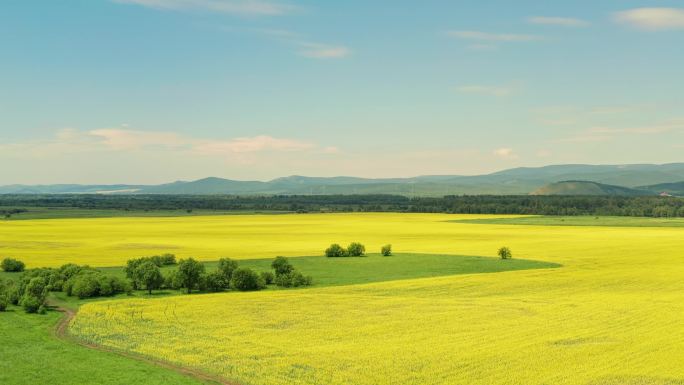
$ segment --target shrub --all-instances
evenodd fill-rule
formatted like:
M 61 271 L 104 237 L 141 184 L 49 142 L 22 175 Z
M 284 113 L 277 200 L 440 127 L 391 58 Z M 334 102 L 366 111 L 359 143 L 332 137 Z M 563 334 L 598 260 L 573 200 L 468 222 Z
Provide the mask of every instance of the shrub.
M 235 261 L 229 258 L 221 258 L 218 263 L 217 267 L 218 271 L 222 276 L 227 288 L 232 277 L 234 270 L 237 269 L 238 265 L 237 261 Z
M 344 257 L 348 256 L 347 250 L 346 250 L 341 246 L 338 244 L 331 244 L 330 247 L 325 250 L 325 256 L 330 258 L 335 257 Z
M 4 294 L 0 294 L 0 312 L 2 312 L 6 311 L 7 308 L 9 303 L 8 299 L 6 298 Z
M 19 303 L 28 313 L 37 313 L 41 307 L 43 307 L 47 293 L 47 284 L 45 278 L 41 277 L 32 277 L 21 289 L 21 299 Z
M 205 290 L 212 292 L 219 292 L 229 287 L 229 282 L 231 281 L 226 281 L 223 274 L 219 271 L 218 271 L 207 274 L 204 278 L 203 285 L 202 285 Z
M 25 267 L 25 265 L 23 262 L 16 259 L 10 258 L 4 258 L 0 264 L 0 266 L 4 272 L 20 272 L 24 271 Z
M 177 271 L 172 271 L 164 277 L 164 287 L 169 289 L 178 290 L 182 288 L 182 282 L 179 275 Z
M 181 260 L 178 265 L 177 275 L 176 279 L 178 279 L 180 283 L 180 288 L 186 288 L 188 295 L 191 291 L 191 290 L 198 287 L 205 272 L 205 266 L 201 263 L 192 258 Z
M 510 259 L 512 258 L 512 254 L 510 249 L 507 247 L 503 247 L 498 250 L 498 256 L 502 259 Z
M 391 244 L 388 244 L 381 247 L 381 255 L 384 256 L 391 256 L 392 254 L 392 248 Z
M 260 273 L 260 276 L 264 282 L 264 284 L 269 285 L 273 283 L 275 277 L 273 273 L 268 271 L 264 271 Z
M 288 274 L 294 270 L 294 268 L 285 257 L 279 256 L 274 259 L 271 266 L 275 271 L 275 275 L 277 276 L 281 275 Z
M 76 296 L 82 299 L 103 296 L 109 296 L 121 293 L 131 293 L 131 287 L 128 282 L 118 277 L 106 274 L 96 270 L 84 270 L 72 277 L 64 283 L 64 292 L 69 296 Z
M 233 272 L 231 283 L 232 287 L 237 290 L 242 291 L 253 291 L 262 289 L 265 285 L 264 283 L 256 272 L 249 268 L 244 267 L 240 267 Z
M 348 246 L 347 251 L 349 256 L 354 257 L 359 257 L 364 255 L 365 253 L 365 246 L 357 242 L 353 242 Z
M 300 272 L 295 270 L 289 273 L 276 276 L 274 281 L 277 286 L 284 287 L 292 287 L 307 286 L 312 284 L 312 278 L 309 276 L 305 276 Z
M 174 254 L 166 253 L 159 256 L 160 261 L 163 266 L 174 265 L 177 263 L 176 258 Z
M 153 261 L 147 261 L 137 266 L 134 272 L 134 278 L 136 282 L 139 287 L 144 287 L 151 295 L 153 289 L 157 289 L 161 287 L 164 281 L 164 277 L 163 277 L 159 268 Z
M 24 309 L 27 313 L 37 313 L 42 306 L 43 308 L 43 304 L 42 301 L 38 298 L 29 296 L 25 296 L 21 298 L 20 304 Z
M 14 280 L 5 280 L 0 277 L 0 298 L 4 298 L 9 304 L 18 304 L 20 298 L 18 288 Z
M 78 276 L 73 278 L 73 282 L 71 290 L 72 295 L 76 296 L 81 299 L 95 297 L 99 295 L 99 283 L 96 274 L 88 273 L 86 274 L 82 274 Z

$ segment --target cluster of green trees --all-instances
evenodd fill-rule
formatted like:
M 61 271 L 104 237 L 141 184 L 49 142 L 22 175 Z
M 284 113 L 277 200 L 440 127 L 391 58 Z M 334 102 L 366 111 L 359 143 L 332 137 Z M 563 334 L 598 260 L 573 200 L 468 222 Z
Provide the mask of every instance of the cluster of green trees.
M 363 244 L 356 242 L 351 242 L 346 249 L 340 245 L 336 243 L 330 245 L 325 251 L 325 256 L 330 258 L 341 257 L 359 257 L 365 255 L 365 247 Z
M 360 243 L 356 242 L 352 242 L 345 248 L 340 245 L 336 243 L 330 245 L 325 251 L 325 256 L 330 258 L 349 257 L 360 257 L 365 255 L 366 249 L 364 245 Z M 386 256 L 392 256 L 392 244 L 388 244 L 381 247 L 381 255 Z
M 684 217 L 684 199 L 672 197 L 644 196 L 636 197 L 608 196 L 533 196 L 523 195 L 501 196 L 473 196 L 417 197 L 413 198 L 397 195 L 312 195 L 256 196 L 212 195 L 203 196 L 187 195 L 65 195 L 3 195 L 0 200 L 0 208 L 5 211 L 26 210 L 18 207 L 66 207 L 88 209 L 105 209 L 150 211 L 155 210 L 177 210 L 186 211 L 195 209 L 210 210 L 284 211 L 295 212 L 410 212 L 483 214 L 582 215 L 666 217 Z
M 125 269 L 126 275 L 132 283 L 134 289 L 144 289 L 150 293 L 157 289 L 165 289 L 182 290 L 189 294 L 194 290 L 202 292 L 219 292 L 228 290 L 245 291 L 254 291 L 263 289 L 268 285 L 274 284 L 283 287 L 298 287 L 312 284 L 312 278 L 304 275 L 296 270 L 285 257 L 277 257 L 272 264 L 273 272 L 268 271 L 259 273 L 247 267 L 240 267 L 237 261 L 227 258 L 219 259 L 216 271 L 207 272 L 204 264 L 192 258 L 182 259 L 178 262 L 176 269 L 163 276 L 159 265 L 155 264 L 149 257 L 135 259 L 129 260 Z
M 80 298 L 86 298 L 102 296 L 109 296 L 121 293 L 131 293 L 131 286 L 127 281 L 116 276 L 109 275 L 91 267 L 72 264 L 67 264 L 57 268 L 44 268 L 32 269 L 24 271 L 17 282 L 5 279 L 0 285 L 0 303 L 3 310 L 9 304 L 22 306 L 28 313 L 45 312 L 45 300 L 49 292 L 64 292 L 69 296 L 76 296 Z
M 29 210 L 22 208 L 13 208 L 11 209 L 0 209 L 0 216 L 4 217 L 5 219 L 9 219 L 14 214 L 18 214 L 27 212 Z
M 67 264 L 57 268 L 38 268 L 24 271 L 24 264 L 20 261 L 8 258 L 3 261 L 3 266 L 11 266 L 10 271 L 23 272 L 18 280 L 0 279 L 0 311 L 4 311 L 9 304 L 22 306 L 28 313 L 45 312 L 45 302 L 49 292 L 63 292 L 67 295 L 81 298 L 102 297 L 125 293 L 130 294 L 135 290 L 144 290 L 151 294 L 153 290 L 164 289 L 180 290 L 190 293 L 194 290 L 204 292 L 219 292 L 228 290 L 245 291 L 261 290 L 271 285 L 287 288 L 312 285 L 312 276 L 306 276 L 293 267 L 286 257 L 276 257 L 271 265 L 272 271 L 257 272 L 250 268 L 238 266 L 238 262 L 229 258 L 220 259 L 215 271 L 207 273 L 204 264 L 192 258 L 182 259 L 177 262 L 175 256 L 171 254 L 163 255 L 130 259 L 124 269 L 126 279 L 86 266 Z M 163 274 L 161 268 L 177 264 L 177 268 Z M 20 265 L 21 269 L 14 267 Z

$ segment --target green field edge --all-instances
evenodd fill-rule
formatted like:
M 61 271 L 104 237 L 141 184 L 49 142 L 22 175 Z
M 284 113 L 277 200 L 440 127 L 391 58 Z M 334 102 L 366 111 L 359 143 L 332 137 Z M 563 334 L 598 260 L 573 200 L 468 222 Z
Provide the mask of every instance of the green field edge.
M 602 216 L 518 216 L 514 217 L 485 218 L 469 219 L 458 219 L 444 221 L 450 223 L 472 224 L 479 225 L 514 225 L 537 226 L 555 226 L 598 227 L 633 227 L 652 228 L 672 227 L 677 228 L 684 227 L 684 218 L 629 217 Z

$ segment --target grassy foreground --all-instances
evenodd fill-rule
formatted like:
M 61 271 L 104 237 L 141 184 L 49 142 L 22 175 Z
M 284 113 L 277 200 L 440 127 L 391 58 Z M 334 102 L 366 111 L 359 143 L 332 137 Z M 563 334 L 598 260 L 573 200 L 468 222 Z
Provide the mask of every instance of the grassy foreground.
M 73 343 L 57 339 L 54 334 L 54 328 L 63 314 L 52 310 L 45 315 L 30 315 L 15 307 L 11 307 L 6 313 L 0 313 L 0 376 L 0 385 L 22 385 L 26 384 L 47 385 L 89 384 L 106 385 L 162 384 L 175 385 L 198 385 L 204 383 L 166 369 L 102 351 L 98 351 L 80 346 Z

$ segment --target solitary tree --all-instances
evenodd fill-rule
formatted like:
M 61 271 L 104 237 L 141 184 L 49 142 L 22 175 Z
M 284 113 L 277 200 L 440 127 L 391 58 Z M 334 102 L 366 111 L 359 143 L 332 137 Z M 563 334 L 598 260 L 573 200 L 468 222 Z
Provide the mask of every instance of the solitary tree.
M 164 281 L 164 279 L 158 266 L 151 261 L 147 261 L 139 265 L 136 269 L 134 275 L 135 279 L 138 283 L 139 287 L 143 287 L 147 290 L 149 294 L 152 294 L 152 290 L 160 288 Z
M 387 244 L 387 245 L 382 246 L 381 250 L 381 254 L 384 256 L 391 256 L 392 254 L 392 246 L 391 244 Z
M 498 256 L 502 259 L 510 259 L 512 258 L 512 254 L 510 249 L 507 247 L 503 247 L 498 250 Z
M 177 277 L 180 282 L 180 287 L 187 288 L 188 295 L 194 287 L 198 286 L 199 283 L 205 271 L 204 265 L 192 258 L 180 260 L 178 266 Z

